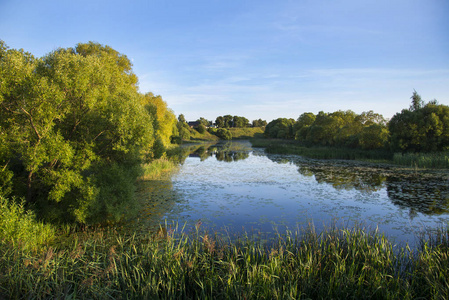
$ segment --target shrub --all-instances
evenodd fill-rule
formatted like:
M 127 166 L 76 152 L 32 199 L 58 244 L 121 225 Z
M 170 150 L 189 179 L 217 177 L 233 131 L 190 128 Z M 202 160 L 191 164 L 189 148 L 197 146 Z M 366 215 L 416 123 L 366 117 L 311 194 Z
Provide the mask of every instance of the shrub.
M 15 248 L 19 248 L 25 250 L 37 250 L 42 246 L 47 244 L 55 238 L 55 230 L 51 225 L 47 225 L 37 221 L 34 214 L 30 211 L 26 211 L 23 206 L 23 202 L 17 203 L 14 199 L 10 200 L 1 196 L 0 197 L 0 244 L 8 244 Z

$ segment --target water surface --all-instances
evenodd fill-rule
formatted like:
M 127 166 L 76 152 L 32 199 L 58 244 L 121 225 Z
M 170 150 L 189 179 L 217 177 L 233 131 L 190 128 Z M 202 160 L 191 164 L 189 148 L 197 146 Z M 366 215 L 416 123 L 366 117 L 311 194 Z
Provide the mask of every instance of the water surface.
M 190 226 L 198 224 L 211 230 L 221 232 L 259 234 L 271 236 L 277 231 L 281 233 L 288 229 L 306 228 L 311 223 L 318 230 L 330 225 L 349 226 L 357 224 L 373 229 L 377 228 L 397 243 L 415 244 L 417 233 L 425 229 L 436 228 L 449 222 L 449 199 L 448 176 L 447 172 L 429 172 L 401 169 L 396 167 L 349 161 L 307 159 L 292 155 L 267 155 L 260 149 L 252 149 L 249 142 L 234 142 L 225 144 L 194 146 L 187 148 L 179 171 L 165 180 L 149 182 L 142 186 L 140 192 L 148 204 L 139 221 L 143 227 L 154 226 L 162 222 L 176 222 Z

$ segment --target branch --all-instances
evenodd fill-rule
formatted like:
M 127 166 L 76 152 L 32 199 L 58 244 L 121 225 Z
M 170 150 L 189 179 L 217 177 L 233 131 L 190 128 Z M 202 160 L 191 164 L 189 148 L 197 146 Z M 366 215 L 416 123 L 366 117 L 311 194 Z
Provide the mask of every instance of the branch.
M 23 112 L 29 116 L 30 125 L 31 125 L 38 138 L 39 142 L 41 139 L 41 137 L 37 130 L 35 126 L 34 127 L 33 119 L 30 113 L 28 112 L 22 107 L 21 109 Z

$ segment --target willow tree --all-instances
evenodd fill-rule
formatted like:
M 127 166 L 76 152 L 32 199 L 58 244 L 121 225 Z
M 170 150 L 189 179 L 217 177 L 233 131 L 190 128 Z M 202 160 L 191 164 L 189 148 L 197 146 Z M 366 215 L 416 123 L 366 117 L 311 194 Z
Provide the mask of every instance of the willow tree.
M 87 222 L 95 222 L 107 219 L 118 220 L 125 211 L 131 211 L 134 202 L 134 181 L 140 173 L 139 163 L 153 143 L 154 136 L 151 117 L 141 103 L 137 87 L 137 77 L 132 73 L 131 64 L 127 58 L 109 47 L 94 43 L 78 44 L 75 48 L 59 49 L 37 59 L 27 52 L 2 48 L 0 58 L 1 85 L 0 96 L 0 125 L 2 144 L 0 157 L 3 173 L 3 184 L 11 194 L 25 197 L 27 202 L 48 219 Z
M 154 151 L 153 152 L 155 158 L 162 156 L 165 152 L 166 148 L 171 144 L 171 138 L 178 135 L 177 123 L 177 119 L 175 115 L 172 110 L 168 108 L 166 103 L 160 95 L 156 96 L 150 92 L 142 96 L 141 102 L 144 106 L 152 118 L 152 125 L 155 129 L 154 134 L 154 140 L 155 142 L 153 146 Z

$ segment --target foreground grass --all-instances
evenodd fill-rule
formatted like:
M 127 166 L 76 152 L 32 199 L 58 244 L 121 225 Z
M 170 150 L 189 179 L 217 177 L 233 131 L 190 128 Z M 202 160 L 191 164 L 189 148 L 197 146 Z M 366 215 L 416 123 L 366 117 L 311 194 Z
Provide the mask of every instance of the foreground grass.
M 132 237 L 119 236 L 114 232 L 95 231 L 73 236 L 64 247 L 48 248 L 38 255 L 3 244 L 0 249 L 0 298 L 76 298 L 103 299 L 107 298 L 184 299 L 343 299 L 447 299 L 449 295 L 449 282 L 447 276 L 449 269 L 447 229 L 438 232 L 445 238 L 433 238 L 434 243 L 424 243 L 421 249 L 413 253 L 407 248 L 397 249 L 383 236 L 376 232 L 366 232 L 363 228 L 345 229 L 330 228 L 319 234 L 310 229 L 301 233 L 290 232 L 275 239 L 269 245 L 245 238 L 235 241 L 219 238 L 197 230 L 189 234 L 175 228 L 162 228 L 158 236 Z

